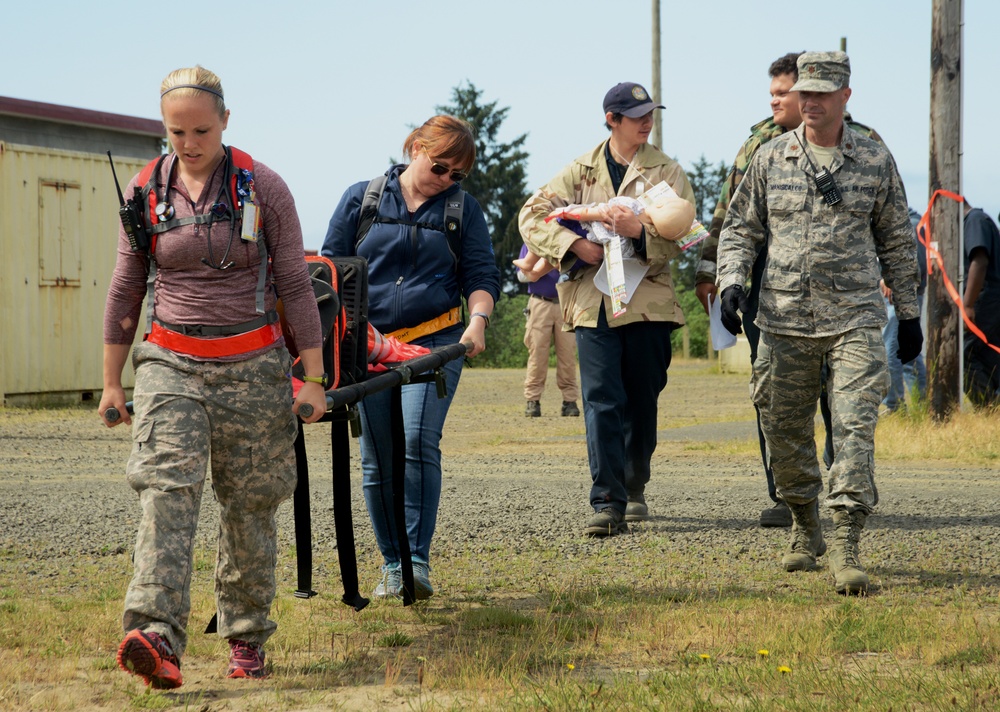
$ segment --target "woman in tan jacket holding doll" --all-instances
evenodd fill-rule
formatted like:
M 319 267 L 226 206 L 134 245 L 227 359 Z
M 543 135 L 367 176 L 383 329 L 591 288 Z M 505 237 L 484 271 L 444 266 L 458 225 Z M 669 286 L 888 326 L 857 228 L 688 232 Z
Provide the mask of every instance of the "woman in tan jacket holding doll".
M 604 226 L 628 241 L 641 268 L 632 285 L 622 279 L 620 249 L 591 241 L 570 223 L 547 219 L 553 211 L 571 206 L 594 206 L 622 196 L 653 204 L 665 183 L 676 195 L 694 205 L 694 193 L 681 166 L 648 143 L 654 110 L 664 108 L 653 103 L 641 85 L 621 82 L 605 94 L 604 114 L 611 137 L 578 158 L 529 198 L 519 216 L 520 232 L 530 251 L 568 274 L 557 288 L 565 322 L 576 332 L 592 488 L 590 502 L 594 512 L 583 531 L 590 536 L 610 536 L 627 531 L 627 522 L 649 518 L 644 492 L 650 477 L 650 460 L 656 444 L 657 398 L 666 384 L 671 355 L 670 332 L 685 323 L 670 276 L 668 260 L 681 252 L 676 242 L 663 236 L 652 219 L 644 222 L 634 209 L 617 201 L 601 208 Z M 601 269 L 607 249 L 610 264 Z

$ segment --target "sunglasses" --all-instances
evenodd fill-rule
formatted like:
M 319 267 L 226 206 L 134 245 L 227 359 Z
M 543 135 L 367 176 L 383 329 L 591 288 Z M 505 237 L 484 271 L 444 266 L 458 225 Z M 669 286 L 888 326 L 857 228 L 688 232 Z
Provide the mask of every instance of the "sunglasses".
M 456 182 L 460 182 L 468 177 L 468 173 L 456 170 L 452 170 L 447 167 L 436 162 L 432 158 L 426 148 L 424 150 L 431 163 L 431 172 L 438 176 L 443 176 L 449 173 L 452 180 Z

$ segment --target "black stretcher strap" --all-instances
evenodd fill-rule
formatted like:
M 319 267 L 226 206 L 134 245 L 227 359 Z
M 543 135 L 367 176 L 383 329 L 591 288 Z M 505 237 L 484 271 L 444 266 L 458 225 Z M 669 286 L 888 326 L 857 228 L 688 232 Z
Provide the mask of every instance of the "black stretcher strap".
M 326 395 L 327 412 L 320 420 L 331 423 L 331 448 L 335 530 L 339 562 L 344 590 L 342 601 L 360 611 L 371 601 L 360 596 L 350 491 L 350 457 L 348 427 L 357 416 L 356 410 L 350 407 L 368 395 L 387 389 L 393 389 L 390 409 L 393 474 L 393 506 L 401 557 L 401 571 L 403 582 L 403 603 L 408 606 L 415 601 L 412 565 L 405 521 L 405 431 L 403 425 L 401 401 L 401 386 L 465 354 L 468 347 L 464 342 L 436 348 L 430 353 L 402 363 L 388 371 L 363 381 L 329 391 Z M 311 520 L 309 510 L 307 458 L 301 425 L 295 449 L 299 479 L 294 498 L 294 505 L 299 586 L 296 596 L 306 598 L 316 594 L 311 588 L 312 580 Z M 440 398 L 445 394 L 443 376 L 435 373 Z
M 311 514 L 309 496 L 309 484 L 308 461 L 305 446 L 303 422 L 299 420 L 298 431 L 294 446 L 296 461 L 297 484 L 293 497 L 293 504 L 298 582 L 298 587 L 294 595 L 298 598 L 310 598 L 318 594 L 312 588 L 312 555 Z
M 390 416 L 392 453 L 391 459 L 392 467 L 393 506 L 403 586 L 402 593 L 404 607 L 410 605 L 415 601 L 415 594 L 412 563 L 410 556 L 410 548 L 406 524 L 405 501 L 405 480 L 406 442 L 404 424 L 402 414 L 402 385 L 397 385 L 391 389 Z
M 369 600 L 360 595 L 355 544 L 351 506 L 350 457 L 347 414 L 345 409 L 344 417 L 334 418 L 331 423 L 331 441 L 333 501 L 335 528 L 339 562 L 344 591 L 342 602 L 353 607 L 357 612 L 368 606 Z

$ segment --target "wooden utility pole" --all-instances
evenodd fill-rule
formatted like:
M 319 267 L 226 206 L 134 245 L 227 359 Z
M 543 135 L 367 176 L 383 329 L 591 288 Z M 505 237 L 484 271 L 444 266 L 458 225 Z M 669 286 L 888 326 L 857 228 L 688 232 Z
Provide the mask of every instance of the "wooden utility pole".
M 929 193 L 942 188 L 961 195 L 961 104 L 962 0 L 933 0 L 931 63 Z M 927 337 L 928 403 L 933 418 L 940 421 L 946 418 L 958 407 L 961 391 L 961 352 L 960 325 L 958 309 L 948 294 L 940 270 L 934 270 L 927 283 Z M 946 273 L 961 291 L 961 270 L 964 262 L 960 244 L 962 206 L 953 200 L 941 198 L 934 202 L 930 218 L 932 245 L 941 253 Z
M 652 99 L 656 105 L 662 104 L 661 83 L 661 54 L 660 49 L 661 45 L 660 18 L 660 0 L 652 0 Z M 663 151 L 662 116 L 662 111 L 653 111 L 654 120 L 651 139 L 651 143 Z

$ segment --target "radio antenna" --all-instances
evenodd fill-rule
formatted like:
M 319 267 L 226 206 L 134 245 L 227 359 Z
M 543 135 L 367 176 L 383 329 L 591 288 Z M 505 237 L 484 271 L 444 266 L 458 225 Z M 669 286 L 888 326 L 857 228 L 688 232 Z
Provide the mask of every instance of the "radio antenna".
M 117 192 L 121 206 L 125 205 L 124 199 L 117 176 L 114 165 L 111 152 L 109 149 L 107 152 L 116 187 Z

